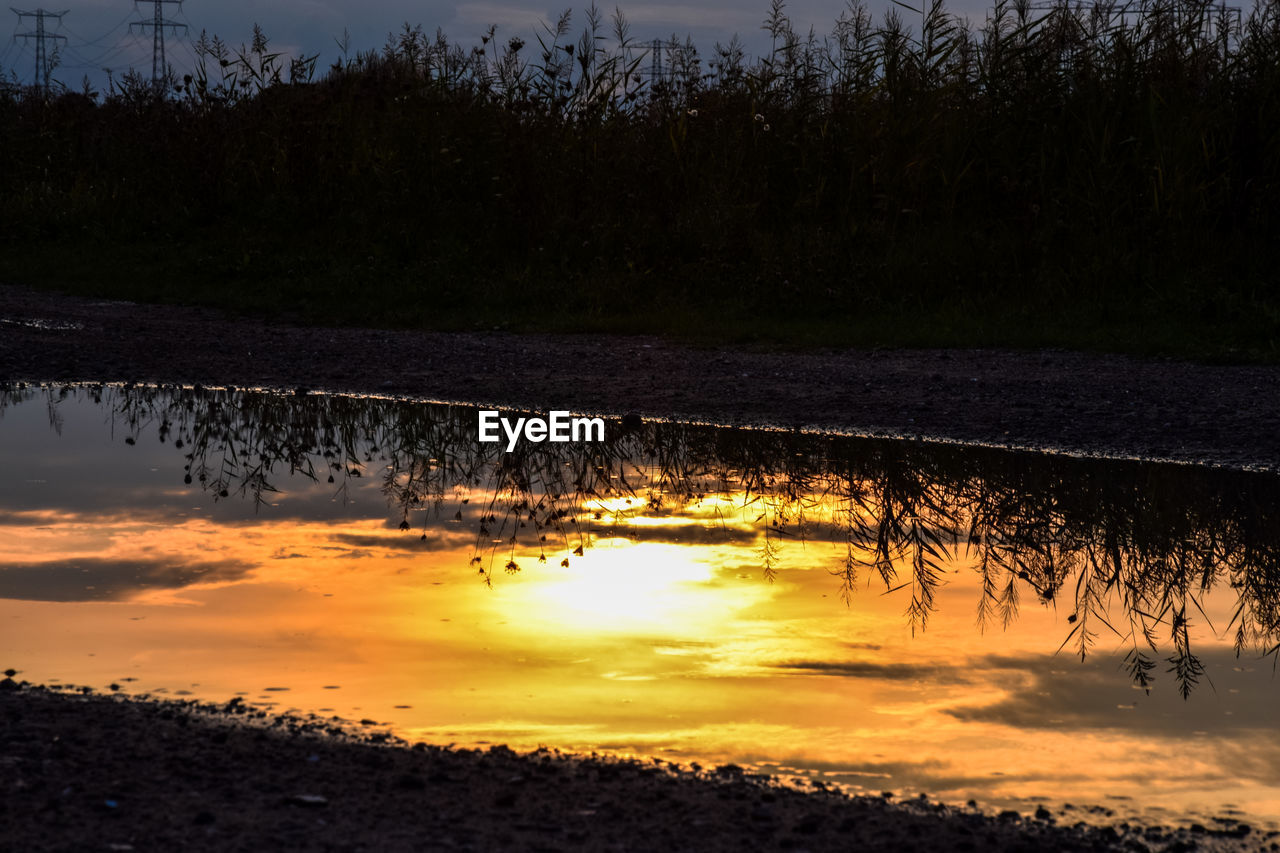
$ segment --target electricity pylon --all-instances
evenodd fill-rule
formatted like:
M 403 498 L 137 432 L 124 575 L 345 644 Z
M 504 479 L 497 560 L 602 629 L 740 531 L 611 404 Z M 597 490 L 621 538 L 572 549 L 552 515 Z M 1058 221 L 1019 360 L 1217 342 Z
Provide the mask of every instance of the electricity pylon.
M 65 10 L 57 13 L 39 9 L 33 12 L 10 8 L 18 16 L 20 22 L 25 17 L 33 17 L 36 21 L 36 29 L 32 32 L 14 34 L 15 38 L 34 39 L 36 43 L 36 59 L 35 86 L 44 89 L 47 94 L 50 87 L 50 64 L 46 47 L 46 41 L 50 40 L 66 42 L 66 36 L 46 32 L 44 23 L 46 18 L 55 18 L 60 22 L 62 16 L 69 13 Z
M 184 0 L 152 0 L 154 7 L 153 21 L 138 21 L 130 24 L 130 32 L 135 26 L 143 33 L 147 27 L 153 28 L 153 56 L 152 85 L 158 91 L 162 88 L 167 72 L 165 52 L 164 27 L 170 27 L 176 32 L 179 28 L 185 32 L 188 28 L 186 24 L 166 19 L 163 13 L 163 4 L 170 3 L 180 7 Z
M 653 87 L 661 81 L 665 79 L 665 72 L 663 66 L 663 53 L 664 43 L 659 39 L 652 39 L 650 55 L 650 63 L 649 78 L 650 86 Z

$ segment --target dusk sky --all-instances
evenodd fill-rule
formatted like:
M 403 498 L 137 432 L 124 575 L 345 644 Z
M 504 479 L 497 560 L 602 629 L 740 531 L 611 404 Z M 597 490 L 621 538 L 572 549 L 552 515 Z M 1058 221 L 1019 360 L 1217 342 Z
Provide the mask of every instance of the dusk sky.
M 193 62 L 192 44 L 202 29 L 236 46 L 250 41 L 253 23 L 261 24 L 272 49 L 294 54 L 319 54 L 321 70 L 338 57 L 337 39 L 349 31 L 352 51 L 381 47 L 390 32 L 400 30 L 404 23 L 420 24 L 429 32 L 441 27 L 451 39 L 469 45 L 477 42 L 489 25 L 497 25 L 500 38 L 518 35 L 530 42 L 540 22 L 554 20 L 567 6 L 548 6 L 541 0 L 431 0 L 422 3 L 403 0 L 281 0 L 268 4 L 233 0 L 217 3 L 189 0 L 181 5 L 165 2 L 165 17 L 188 25 L 188 34 L 166 32 L 167 58 L 182 74 Z M 53 78 L 75 89 L 87 72 L 98 85 L 105 67 L 118 74 L 131 66 L 149 75 L 153 37 L 128 24 L 153 19 L 153 2 L 133 4 L 125 0 L 66 0 L 66 5 L 20 5 L 22 11 L 67 11 L 61 22 L 47 21 L 47 30 L 67 37 Z M 702 0 L 691 4 L 634 2 L 621 5 L 637 39 L 691 35 L 705 59 L 718 41 L 725 44 L 737 32 L 753 56 L 769 46 L 760 26 L 768 11 L 768 1 Z M 0 67 L 7 78 L 13 71 L 23 83 L 32 83 L 35 61 L 35 40 L 15 38 L 16 34 L 36 31 L 35 18 L 22 19 L 6 9 L 0 49 Z M 813 28 L 819 37 L 827 34 L 845 6 L 840 0 L 797 0 L 787 4 L 787 13 L 799 33 Z M 958 0 L 947 8 L 978 26 L 985 16 L 985 6 L 976 0 Z M 868 7 L 878 19 L 890 5 L 890 0 L 870 0 Z M 585 20 L 585 6 L 573 6 L 575 36 Z M 916 16 L 903 9 L 904 18 L 915 24 Z M 614 6 L 600 6 L 607 16 Z

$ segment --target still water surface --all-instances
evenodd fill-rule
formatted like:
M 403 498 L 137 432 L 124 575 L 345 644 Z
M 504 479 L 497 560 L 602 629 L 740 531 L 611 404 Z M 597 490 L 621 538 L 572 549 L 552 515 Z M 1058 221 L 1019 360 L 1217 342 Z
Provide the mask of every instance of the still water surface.
M 604 444 L 521 444 L 514 453 L 476 442 L 475 410 L 380 400 L 105 386 L 0 391 L 0 662 L 33 681 L 224 701 L 238 694 L 263 707 L 377 721 L 409 740 L 624 753 L 813 776 L 865 792 L 890 791 L 1027 811 L 1043 801 L 1069 821 L 1130 817 L 1175 824 L 1243 814 L 1265 826 L 1280 820 L 1280 685 L 1273 670 L 1280 623 L 1280 484 L 1274 476 L 867 440 L 658 424 L 608 425 Z

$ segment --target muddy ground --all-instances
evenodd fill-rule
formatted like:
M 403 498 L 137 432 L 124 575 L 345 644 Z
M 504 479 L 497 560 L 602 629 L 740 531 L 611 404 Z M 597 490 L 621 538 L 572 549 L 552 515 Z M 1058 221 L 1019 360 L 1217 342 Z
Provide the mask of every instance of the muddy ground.
M 236 700 L 223 705 L 135 701 L 116 696 L 22 689 L 11 679 L 0 686 L 0 849 L 18 851 L 276 851 L 409 851 L 413 850 L 638 851 L 854 850 L 859 851 L 1011 851 L 1275 849 L 1273 835 L 1242 825 L 1211 829 L 1090 828 L 1043 808 L 1036 816 L 988 815 L 917 799 L 902 804 L 886 797 L 852 797 L 822 789 L 800 790 L 732 767 L 673 770 L 651 762 L 580 758 L 547 751 L 521 756 L 499 746 L 482 752 L 397 742 L 375 728 L 350 733 L 323 719 L 261 716 Z
M 1272 469 L 1280 465 L 1280 367 L 1208 365 L 1061 351 L 917 350 L 870 351 L 711 349 L 646 337 L 520 335 L 304 328 L 233 317 L 205 309 L 96 301 L 0 285 L 0 380 L 142 381 L 217 384 L 387 394 L 547 411 L 560 408 L 589 413 L 823 429 L 855 434 L 905 435 L 1106 455 L 1136 456 Z

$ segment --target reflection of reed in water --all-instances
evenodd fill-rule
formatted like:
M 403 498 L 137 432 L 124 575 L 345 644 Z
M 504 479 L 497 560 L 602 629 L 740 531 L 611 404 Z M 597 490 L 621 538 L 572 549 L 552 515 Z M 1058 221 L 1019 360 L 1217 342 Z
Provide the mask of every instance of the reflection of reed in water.
M 1162 654 L 1185 697 L 1205 674 L 1189 638 L 1204 593 L 1225 582 L 1239 596 L 1229 625 L 1237 650 L 1276 656 L 1280 646 L 1280 481 L 1270 475 L 1134 462 L 1103 461 L 901 441 L 857 439 L 669 424 L 611 424 L 602 443 L 519 443 L 513 452 L 476 441 L 476 410 L 386 400 L 214 390 L 96 387 L 56 389 L 5 389 L 0 406 L 44 393 L 52 427 L 59 428 L 58 401 L 86 394 L 108 409 L 131 443 L 150 431 L 185 454 L 188 481 L 223 499 L 235 494 L 262 504 L 284 472 L 332 482 L 340 496 L 352 479 L 376 472 L 405 532 L 420 515 L 424 540 L 431 519 L 471 520 L 477 529 L 472 564 L 489 584 L 496 568 L 519 572 L 518 551 L 567 562 L 589 545 L 590 527 L 642 515 L 686 510 L 710 498 L 730 498 L 757 532 L 763 574 L 771 579 L 785 539 L 824 538 L 840 542 L 842 556 L 833 568 L 846 602 L 866 572 L 892 590 L 909 590 L 908 618 L 914 628 L 925 629 L 946 562 L 966 558 L 982 578 L 979 625 L 1010 623 L 1024 594 L 1057 605 L 1065 592 L 1071 628 L 1063 644 L 1084 657 L 1102 632 L 1116 634 L 1130 646 L 1126 662 L 1135 685 L 1148 688 Z M 1118 605 L 1125 621 L 1110 616 Z

